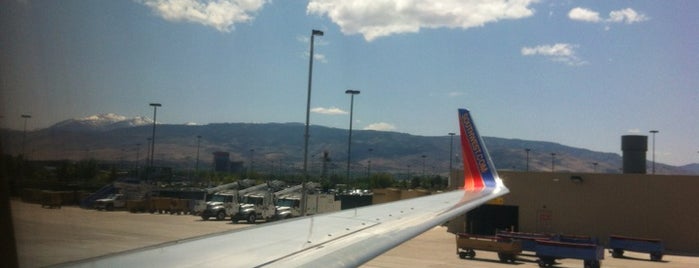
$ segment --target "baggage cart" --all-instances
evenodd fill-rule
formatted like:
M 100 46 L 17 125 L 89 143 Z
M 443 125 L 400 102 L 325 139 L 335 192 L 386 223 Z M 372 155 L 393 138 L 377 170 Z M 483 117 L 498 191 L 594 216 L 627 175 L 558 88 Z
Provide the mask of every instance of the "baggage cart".
M 456 252 L 460 258 L 465 259 L 467 258 L 472 259 L 476 256 L 475 250 L 479 250 L 497 252 L 500 261 L 513 263 L 516 260 L 517 256 L 522 250 L 521 242 L 513 240 L 500 238 L 493 236 L 487 236 L 475 235 L 463 233 L 456 234 L 456 243 L 457 247 Z
M 624 251 L 630 251 L 648 253 L 650 254 L 650 260 L 655 261 L 661 261 L 663 256 L 664 248 L 662 241 L 658 239 L 652 239 L 631 237 L 616 235 L 609 235 L 609 250 L 613 257 L 618 258 L 623 257 Z
M 602 266 L 600 260 L 604 259 L 604 247 L 596 244 L 587 244 L 563 242 L 546 240 L 537 240 L 536 255 L 539 258 L 538 263 L 540 267 L 552 267 L 557 259 L 563 259 L 567 258 L 584 260 L 584 268 L 598 268 Z
M 551 240 L 553 237 L 553 235 L 540 233 L 530 233 L 518 232 L 500 231 L 496 233 L 497 237 L 505 239 L 516 240 L 521 241 L 522 249 L 524 251 L 529 251 L 533 252 L 536 251 L 536 240 Z

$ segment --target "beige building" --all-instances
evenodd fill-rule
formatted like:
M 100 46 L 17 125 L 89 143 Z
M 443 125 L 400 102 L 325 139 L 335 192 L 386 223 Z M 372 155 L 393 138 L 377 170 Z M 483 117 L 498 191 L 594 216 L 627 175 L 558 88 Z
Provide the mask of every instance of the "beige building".
M 453 221 L 450 230 L 483 233 L 492 233 L 496 229 L 512 228 L 521 232 L 539 232 L 595 236 L 605 245 L 610 234 L 647 238 L 661 239 L 664 243 L 666 250 L 679 253 L 699 254 L 699 176 L 688 176 L 629 174 L 570 173 L 500 171 L 499 175 L 510 190 L 509 194 L 498 200 L 469 212 L 463 221 Z M 464 178 L 460 175 L 453 178 Z

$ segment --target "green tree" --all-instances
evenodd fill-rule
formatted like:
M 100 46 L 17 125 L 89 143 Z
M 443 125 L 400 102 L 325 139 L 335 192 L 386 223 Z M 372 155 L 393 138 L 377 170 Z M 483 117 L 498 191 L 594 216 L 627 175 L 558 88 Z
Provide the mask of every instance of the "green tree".
M 370 182 L 370 187 L 372 188 L 376 188 L 381 189 L 393 186 L 394 182 L 393 176 L 391 174 L 385 173 L 376 173 L 371 175 Z

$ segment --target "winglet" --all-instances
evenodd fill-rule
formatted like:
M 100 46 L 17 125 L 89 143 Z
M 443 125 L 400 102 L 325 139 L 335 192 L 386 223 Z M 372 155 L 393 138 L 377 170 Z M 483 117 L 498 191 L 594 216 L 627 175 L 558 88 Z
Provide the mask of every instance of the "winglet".
M 465 109 L 459 109 L 459 116 L 462 151 L 464 166 L 464 190 L 469 191 L 479 191 L 485 188 L 493 188 L 497 186 L 500 180 L 490 158 L 483 142 L 476 128 L 469 111 Z

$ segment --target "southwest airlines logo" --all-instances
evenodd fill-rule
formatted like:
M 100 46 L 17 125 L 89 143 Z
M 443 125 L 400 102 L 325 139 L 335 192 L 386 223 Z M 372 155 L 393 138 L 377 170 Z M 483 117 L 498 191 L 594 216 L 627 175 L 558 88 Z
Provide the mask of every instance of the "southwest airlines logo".
M 459 113 L 461 128 L 461 138 L 464 156 L 463 157 L 465 171 L 464 174 L 464 190 L 479 190 L 485 187 L 495 187 L 494 173 L 491 170 L 491 166 L 485 149 L 482 145 L 482 143 L 468 111 L 461 109 Z

